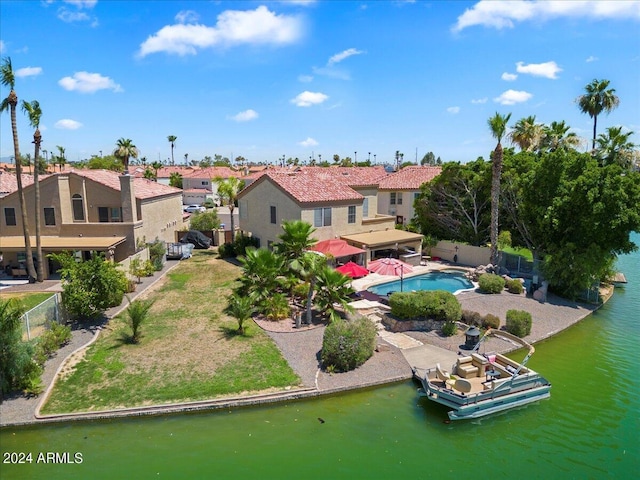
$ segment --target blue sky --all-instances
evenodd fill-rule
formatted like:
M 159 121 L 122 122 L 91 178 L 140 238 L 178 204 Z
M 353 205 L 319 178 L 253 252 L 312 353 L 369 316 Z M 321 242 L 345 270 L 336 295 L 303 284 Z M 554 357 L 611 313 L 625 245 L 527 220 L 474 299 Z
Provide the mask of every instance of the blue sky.
M 149 161 L 167 161 L 171 153 L 167 136 L 176 135 L 174 156 L 176 164 L 209 156 L 243 157 L 256 162 L 274 162 L 283 157 L 331 159 L 335 155 L 391 162 L 397 149 L 409 160 L 419 159 L 430 150 L 445 161 L 455 160 L 464 162 L 488 155 L 495 144 L 486 122 L 495 112 L 512 113 L 511 125 L 524 116 L 535 115 L 538 122 L 566 121 L 579 136 L 590 139 L 593 120 L 578 110 L 575 100 L 592 79 L 609 79 L 621 101 L 618 109 L 599 118 L 599 134 L 612 125 L 636 132 L 631 140 L 640 144 L 640 1 L 515 1 L 511 2 L 415 1 L 109 1 L 105 0 L 33 1 L 0 1 L 0 47 L 2 57 L 11 57 L 19 100 L 39 100 L 43 113 L 41 125 L 44 149 L 52 151 L 62 145 L 70 162 L 113 151 L 118 138 L 130 138 Z M 13 156 L 9 114 L 0 116 L 0 157 Z M 22 153 L 32 153 L 32 131 L 24 114 L 18 111 L 18 127 Z

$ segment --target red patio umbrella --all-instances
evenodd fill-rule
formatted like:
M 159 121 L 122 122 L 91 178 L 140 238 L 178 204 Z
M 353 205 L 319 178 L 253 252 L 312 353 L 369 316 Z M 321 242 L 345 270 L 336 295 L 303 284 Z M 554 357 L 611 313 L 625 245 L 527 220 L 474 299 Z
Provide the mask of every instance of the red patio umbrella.
M 352 278 L 357 278 L 365 276 L 369 274 L 369 272 L 366 268 L 359 265 L 353 262 L 349 262 L 335 269 L 338 270 L 337 271 Z
M 387 275 L 402 276 L 412 272 L 413 268 L 410 264 L 394 258 L 382 258 L 369 263 L 368 267 L 369 271 L 383 275 Z

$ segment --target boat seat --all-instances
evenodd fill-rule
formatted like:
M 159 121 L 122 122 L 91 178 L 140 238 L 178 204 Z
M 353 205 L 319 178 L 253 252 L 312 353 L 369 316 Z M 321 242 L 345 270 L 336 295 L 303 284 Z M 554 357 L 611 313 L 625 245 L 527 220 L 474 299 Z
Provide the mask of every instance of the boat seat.
M 468 380 L 462 379 L 457 379 L 454 384 L 453 387 L 454 389 L 464 393 L 468 393 L 470 392 L 472 387 L 470 382 Z
M 474 377 L 478 376 L 479 368 L 472 363 L 472 357 L 462 357 L 457 359 L 456 370 L 457 375 L 463 378 L 467 378 Z

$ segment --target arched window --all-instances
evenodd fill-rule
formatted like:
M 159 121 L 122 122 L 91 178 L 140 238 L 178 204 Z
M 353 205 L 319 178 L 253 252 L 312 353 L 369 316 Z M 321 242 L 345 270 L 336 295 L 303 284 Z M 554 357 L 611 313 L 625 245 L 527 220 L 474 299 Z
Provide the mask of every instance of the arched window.
M 84 212 L 83 200 L 81 194 L 74 194 L 72 197 L 73 216 L 75 221 L 84 221 L 85 217 Z

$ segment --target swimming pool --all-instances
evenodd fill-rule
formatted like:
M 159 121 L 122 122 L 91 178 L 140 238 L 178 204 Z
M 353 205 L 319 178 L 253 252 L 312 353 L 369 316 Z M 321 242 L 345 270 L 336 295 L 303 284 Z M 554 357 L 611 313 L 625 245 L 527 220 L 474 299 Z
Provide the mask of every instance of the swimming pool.
M 366 290 L 378 295 L 385 296 L 392 292 L 398 292 L 402 291 L 406 292 L 424 290 L 444 290 L 453 293 L 459 290 L 471 289 L 475 286 L 466 278 L 462 272 L 452 271 L 442 271 L 440 272 L 431 272 L 415 276 L 406 277 L 402 280 L 396 280 L 372 286 Z

